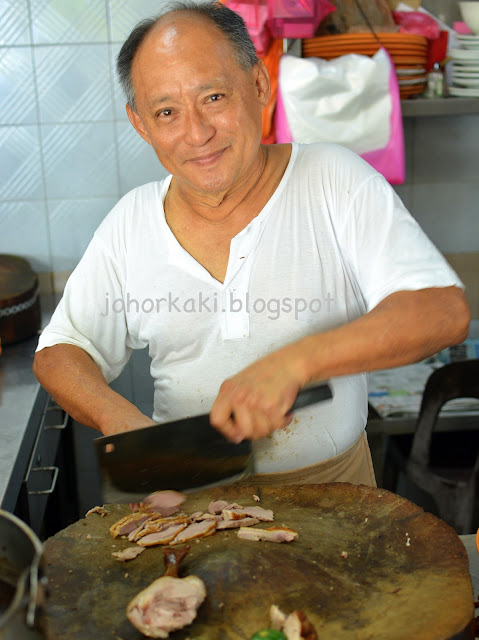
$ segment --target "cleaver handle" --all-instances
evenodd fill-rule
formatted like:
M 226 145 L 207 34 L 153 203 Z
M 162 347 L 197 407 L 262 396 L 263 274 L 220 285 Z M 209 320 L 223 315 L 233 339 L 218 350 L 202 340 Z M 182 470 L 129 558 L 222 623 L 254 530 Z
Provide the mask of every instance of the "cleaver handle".
M 326 400 L 331 399 L 333 396 L 330 385 L 326 382 L 323 383 L 306 387 L 300 390 L 295 401 L 290 410 L 292 412 L 298 409 Z

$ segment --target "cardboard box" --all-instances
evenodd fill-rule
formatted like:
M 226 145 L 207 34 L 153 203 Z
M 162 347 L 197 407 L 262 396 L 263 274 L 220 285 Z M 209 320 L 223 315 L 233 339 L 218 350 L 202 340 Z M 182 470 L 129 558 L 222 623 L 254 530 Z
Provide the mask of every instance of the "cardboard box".
M 405 4 L 409 5 L 412 9 L 417 10 L 421 5 L 421 0 L 388 0 L 388 3 L 391 9 L 395 10 L 397 6 L 401 1 Z
M 445 254 L 445 257 L 462 280 L 466 287 L 465 295 L 471 308 L 471 315 L 473 319 L 479 319 L 479 252 L 464 253 Z

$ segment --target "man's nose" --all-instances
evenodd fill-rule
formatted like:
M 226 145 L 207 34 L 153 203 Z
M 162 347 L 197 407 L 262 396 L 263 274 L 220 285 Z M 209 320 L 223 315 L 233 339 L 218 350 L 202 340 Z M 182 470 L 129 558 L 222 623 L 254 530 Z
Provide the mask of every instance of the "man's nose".
M 185 141 L 190 144 L 197 146 L 205 145 L 213 136 L 215 132 L 215 128 L 206 116 L 198 109 L 192 109 L 188 114 L 185 123 Z

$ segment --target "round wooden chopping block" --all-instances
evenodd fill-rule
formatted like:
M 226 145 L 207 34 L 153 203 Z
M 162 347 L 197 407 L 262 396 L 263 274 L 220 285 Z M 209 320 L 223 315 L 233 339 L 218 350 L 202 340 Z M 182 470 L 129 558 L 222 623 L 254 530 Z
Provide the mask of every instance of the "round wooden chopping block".
M 17 256 L 0 254 L 0 339 L 2 344 L 7 344 L 19 341 L 35 334 L 40 329 L 41 323 L 40 301 L 38 279 L 27 260 Z
M 220 498 L 246 506 L 260 506 L 274 511 L 276 526 L 285 525 L 298 531 L 299 537 L 291 543 L 256 542 L 238 539 L 235 530 L 221 531 L 191 544 L 191 549 L 182 566 L 180 576 L 198 575 L 206 585 L 207 597 L 192 625 L 168 636 L 173 640 L 248 640 L 258 630 L 269 626 L 269 609 L 274 603 L 287 613 L 302 608 L 314 625 L 321 640 L 447 640 L 472 639 L 473 595 L 466 551 L 455 531 L 442 521 L 408 501 L 385 490 L 342 483 L 266 488 L 238 486 L 222 487 L 190 495 L 182 508 L 187 513 L 207 509 L 209 502 Z M 50 593 L 40 621 L 47 640 L 78 640 L 103 639 L 140 640 L 143 636 L 126 620 L 125 609 L 130 599 L 164 573 L 162 546 L 150 547 L 132 561 L 120 563 L 110 554 L 135 544 L 123 539 L 112 539 L 109 527 L 129 511 L 128 505 L 106 505 L 108 515 L 93 514 L 60 532 L 45 542 L 45 573 L 49 579 Z M 253 494 L 260 496 L 260 502 L 253 501 Z

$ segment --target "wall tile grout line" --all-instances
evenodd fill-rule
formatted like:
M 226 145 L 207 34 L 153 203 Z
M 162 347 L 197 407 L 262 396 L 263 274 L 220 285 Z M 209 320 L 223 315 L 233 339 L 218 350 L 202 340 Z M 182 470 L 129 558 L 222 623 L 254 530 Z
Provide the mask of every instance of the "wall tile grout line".
M 121 183 L 120 160 L 119 138 L 118 134 L 116 98 L 114 87 L 116 71 L 113 59 L 113 51 L 112 36 L 113 30 L 112 25 L 111 6 L 109 0 L 104 0 L 105 2 L 107 21 L 108 36 L 110 41 L 108 48 L 109 56 L 110 87 L 111 103 L 115 118 L 114 123 L 115 141 L 114 148 L 115 152 L 116 172 L 118 191 L 118 198 L 121 198 Z
M 51 290 L 53 293 L 53 278 L 52 274 L 53 268 L 53 256 L 51 235 L 51 231 L 47 193 L 46 174 L 43 149 L 43 140 L 40 121 L 40 105 L 38 85 L 38 80 L 36 72 L 36 64 L 34 52 L 33 26 L 31 0 L 27 0 L 29 30 L 32 44 L 30 48 L 31 49 L 33 78 L 33 84 L 35 97 L 37 117 L 37 128 L 39 144 L 40 160 L 40 165 L 44 199 L 44 210 L 46 230 L 48 258 L 49 259 L 48 270 L 50 273 L 50 280 Z

